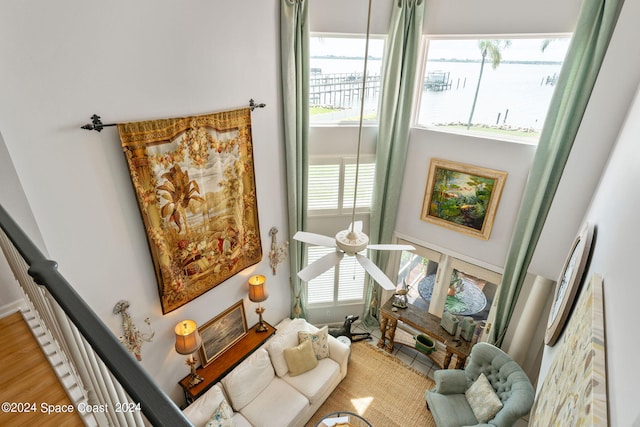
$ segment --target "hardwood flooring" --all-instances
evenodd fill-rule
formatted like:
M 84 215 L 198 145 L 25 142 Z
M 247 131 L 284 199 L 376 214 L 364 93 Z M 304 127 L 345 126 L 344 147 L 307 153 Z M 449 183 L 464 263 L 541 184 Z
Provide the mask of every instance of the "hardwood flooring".
M 0 426 L 54 426 L 58 427 L 77 426 L 83 426 L 83 422 L 75 410 L 71 413 L 47 413 L 50 407 L 58 409 L 72 404 L 60 383 L 55 373 L 21 314 L 17 312 L 0 320 L 0 402 L 2 406 L 0 413 Z

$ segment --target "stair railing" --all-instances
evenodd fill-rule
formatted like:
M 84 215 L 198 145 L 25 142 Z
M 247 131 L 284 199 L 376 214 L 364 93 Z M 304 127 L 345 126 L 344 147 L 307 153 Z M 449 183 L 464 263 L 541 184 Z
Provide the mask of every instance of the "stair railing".
M 174 427 L 192 425 L 177 406 L 155 383 L 139 364 L 57 269 L 57 263 L 46 258 L 38 248 L 0 204 L 0 245 L 24 293 L 29 310 L 25 317 L 32 316 L 32 320 L 41 324 L 44 331 L 39 341 L 49 342 L 59 349 L 61 362 L 71 378 L 61 377 L 61 383 L 69 382 L 73 385 L 66 384 L 68 393 L 79 409 L 81 404 L 96 410 L 79 414 L 86 425 L 131 427 L 148 425 Z

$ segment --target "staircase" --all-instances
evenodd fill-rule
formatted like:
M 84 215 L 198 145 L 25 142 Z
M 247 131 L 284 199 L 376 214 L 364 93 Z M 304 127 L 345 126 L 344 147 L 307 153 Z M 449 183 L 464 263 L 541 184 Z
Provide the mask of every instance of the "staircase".
M 69 397 L 62 386 L 60 381 L 67 381 L 72 377 L 67 373 L 54 345 L 37 323 L 37 317 L 28 312 L 24 314 L 17 312 L 0 320 L 0 383 L 0 401 L 3 405 L 0 414 L 0 426 L 17 426 L 28 425 L 64 427 L 85 425 Z M 79 401 L 78 397 L 82 399 L 82 393 L 75 393 L 73 385 L 67 384 L 74 400 Z M 46 413 L 51 410 L 69 408 L 69 404 L 73 408 L 72 412 Z M 9 409 L 16 412 L 8 412 L 4 402 L 9 402 Z M 32 324 L 30 326 L 25 318 Z

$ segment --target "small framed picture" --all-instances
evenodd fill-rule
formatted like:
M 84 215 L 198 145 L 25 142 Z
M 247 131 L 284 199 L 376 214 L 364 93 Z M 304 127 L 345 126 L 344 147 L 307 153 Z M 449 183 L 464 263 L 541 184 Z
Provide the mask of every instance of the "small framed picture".
M 482 239 L 489 239 L 495 215 L 507 175 L 506 172 L 439 159 L 431 158 L 426 188 L 421 215 L 422 220 L 435 224 Z
M 589 257 L 594 231 L 594 225 L 589 223 L 585 223 L 574 240 L 559 277 L 557 281 L 550 313 L 549 315 L 545 337 L 545 343 L 550 346 L 554 345 L 559 337 L 568 318 L 575 298 L 581 285 Z
M 197 329 L 202 339 L 202 345 L 200 349 L 200 354 L 203 368 L 209 364 L 221 355 L 234 344 L 246 335 L 248 330 L 244 308 L 242 299 L 232 306 Z

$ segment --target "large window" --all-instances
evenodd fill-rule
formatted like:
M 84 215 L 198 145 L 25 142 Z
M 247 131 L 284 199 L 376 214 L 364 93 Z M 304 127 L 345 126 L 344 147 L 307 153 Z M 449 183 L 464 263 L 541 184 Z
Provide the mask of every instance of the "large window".
M 365 46 L 365 37 L 349 37 L 327 36 L 312 36 L 310 40 L 310 124 L 318 124 L 355 123 L 359 121 L 360 105 L 362 93 Z M 365 105 L 364 120 L 371 121 L 376 121 L 380 87 L 380 79 L 384 40 L 376 37 L 370 38 L 369 47 L 369 57 L 365 93 Z
M 308 198 L 309 231 L 333 237 L 338 231 L 346 229 L 350 223 L 354 200 L 356 167 L 355 158 L 347 157 L 316 157 L 310 159 L 309 171 Z M 310 307 L 359 303 L 363 302 L 364 294 L 365 276 L 364 271 L 353 256 L 345 256 L 340 264 L 307 283 L 307 302 Z M 360 161 L 356 202 L 356 210 L 359 220 L 369 216 L 375 168 L 375 164 L 371 156 L 363 156 Z M 336 249 L 317 246 L 307 246 L 307 265 Z
M 569 43 L 569 37 L 550 36 L 537 38 L 448 39 L 430 39 L 428 43 L 416 123 L 430 129 L 471 134 L 499 139 L 512 139 L 535 143 L 537 142 Z

